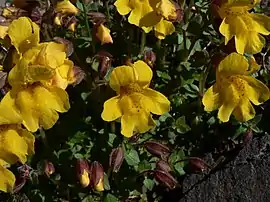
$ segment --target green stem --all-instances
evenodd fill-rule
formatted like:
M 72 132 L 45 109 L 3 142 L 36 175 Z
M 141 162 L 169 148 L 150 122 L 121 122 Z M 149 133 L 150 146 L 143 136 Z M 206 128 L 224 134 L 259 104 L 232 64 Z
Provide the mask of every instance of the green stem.
M 115 122 L 114 121 L 110 123 L 111 133 L 114 133 L 115 134 L 116 129 Z
M 87 30 L 89 39 L 90 38 L 92 38 L 92 43 L 91 43 L 92 45 L 92 50 L 94 55 L 95 51 L 95 36 L 92 36 L 92 34 L 90 28 L 89 22 L 88 19 L 87 12 L 84 1 L 82 0 L 80 0 L 80 4 L 81 3 L 83 7 L 83 10 L 85 21 L 86 26 Z
M 157 58 L 156 62 L 157 68 L 160 68 L 162 62 L 161 57 L 161 40 L 158 40 L 156 43 L 156 60 Z
M 146 41 L 146 34 L 143 30 L 141 36 L 140 52 L 140 53 L 138 54 L 143 55 L 145 45 Z
M 107 17 L 108 26 L 110 27 L 111 23 L 111 18 L 110 20 L 111 15 L 110 17 L 109 4 L 109 0 L 105 0 L 105 5 Z
M 199 93 L 201 97 L 202 97 L 204 93 L 204 89 L 206 81 L 207 78 L 212 66 L 211 66 L 209 61 L 206 65 L 206 66 L 203 72 L 201 73 L 199 81 Z
M 40 127 L 39 130 L 41 139 L 43 143 L 46 150 L 50 147 L 49 146 L 46 136 L 44 129 Z

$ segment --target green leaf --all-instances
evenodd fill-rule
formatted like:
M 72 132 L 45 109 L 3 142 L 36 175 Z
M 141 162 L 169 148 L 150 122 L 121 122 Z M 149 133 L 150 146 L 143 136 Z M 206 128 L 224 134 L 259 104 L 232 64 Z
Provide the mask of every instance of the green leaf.
M 104 186 L 105 190 L 109 190 L 112 188 L 110 186 L 108 177 L 106 173 L 104 173 Z
M 119 200 L 113 195 L 109 193 L 108 193 L 105 198 L 104 201 L 105 202 L 118 202 Z
M 155 183 L 154 184 L 154 180 L 146 178 L 145 178 L 143 182 L 144 186 L 150 191 L 152 191 L 153 188 Z
M 190 129 L 189 125 L 186 124 L 185 116 L 182 116 L 180 117 L 176 120 L 175 125 L 176 128 L 178 133 L 183 134 L 184 134 L 191 130 L 191 127 Z
M 183 163 L 178 163 L 174 165 L 175 170 L 177 171 L 180 176 L 185 175 L 185 172 L 183 168 L 184 168 L 182 164 Z
M 139 156 L 136 150 L 132 149 L 128 152 L 126 153 L 125 154 L 125 159 L 128 165 L 133 166 L 138 165 L 138 164 L 140 161 Z

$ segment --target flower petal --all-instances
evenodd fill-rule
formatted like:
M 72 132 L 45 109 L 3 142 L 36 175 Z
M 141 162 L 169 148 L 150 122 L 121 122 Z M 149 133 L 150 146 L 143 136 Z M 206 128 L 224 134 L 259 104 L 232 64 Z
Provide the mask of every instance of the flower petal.
M 39 30 L 40 32 L 39 26 L 26 17 L 20 17 L 19 19 L 15 20 L 13 20 L 11 24 L 9 26 L 8 34 L 10 38 L 12 43 L 15 47 L 18 52 L 23 53 L 32 47 L 37 45 L 38 44 L 40 39 L 39 36 Z
M 16 179 L 13 173 L 7 169 L 2 165 L 0 165 L 0 179 L 1 177 L 0 184 L 0 190 L 4 192 L 12 192 L 15 182 Z
M 169 111 L 170 109 L 170 101 L 162 94 L 157 91 L 148 88 L 144 90 L 144 94 L 143 105 L 146 109 L 146 110 L 158 115 L 161 115 Z
M 269 35 L 270 33 L 270 17 L 266 16 L 267 15 L 251 13 L 249 15 L 250 20 L 252 23 L 252 27 L 251 27 L 253 31 L 255 31 L 264 35 Z
M 265 42 L 265 38 L 255 31 L 244 31 L 237 34 L 235 38 L 236 49 L 238 53 L 242 54 L 245 53 L 251 54 L 255 54 L 260 52 L 264 46 Z
M 153 12 L 153 9 L 150 4 L 149 0 L 145 0 L 141 1 L 131 0 L 131 3 L 132 9 L 128 19 L 129 23 L 141 27 L 146 26 L 144 27 L 148 27 L 151 26 L 146 23 L 150 21 L 146 21 L 145 19 L 149 19 L 150 20 L 149 18 L 143 18 L 147 15 Z M 142 20 L 143 19 L 145 20 Z
M 2 39 L 6 38 L 5 37 L 8 33 L 8 26 L 6 26 L 0 25 L 0 38 Z
M 151 69 L 146 63 L 141 60 L 139 60 L 135 62 L 133 66 L 135 68 L 138 78 L 137 76 L 137 81 L 143 86 L 148 86 L 150 84 L 153 74 L 153 73 Z
M 233 26 L 229 23 L 231 23 L 230 18 L 226 17 L 228 18 L 224 18 L 219 28 L 220 33 L 225 37 L 225 45 L 227 45 L 227 44 L 231 38 L 235 35 L 235 31 Z
M 236 120 L 243 122 L 247 121 L 253 118 L 254 118 L 254 117 L 256 113 L 252 105 L 248 99 L 242 99 L 238 105 L 233 112 L 234 117 L 235 115 Z
M 57 112 L 55 111 L 62 112 L 66 112 L 70 108 L 68 96 L 66 92 L 63 89 L 55 87 L 48 89 L 44 87 L 40 86 L 36 86 L 33 90 L 33 96 L 37 104 L 38 103 L 39 103 L 37 107 L 37 108 L 39 112 L 39 118 L 40 126 L 44 127 L 44 129 L 48 129 L 52 127 L 55 124 L 59 117 Z
M 242 79 L 246 81 L 246 83 L 245 87 L 247 91 L 246 94 L 247 94 L 250 101 L 256 105 L 259 105 L 263 103 L 269 99 L 270 97 L 270 95 L 269 88 L 264 84 L 260 81 L 250 76 L 241 76 L 241 80 Z
M 28 145 L 27 154 L 29 155 L 34 154 L 35 151 L 34 150 L 35 136 L 30 132 L 24 129 L 20 129 L 20 132 L 19 132 L 21 136 L 27 144 Z
M 204 106 L 204 110 L 208 112 L 210 112 L 218 109 L 221 105 L 220 95 L 218 91 L 217 92 L 217 87 L 215 83 L 214 85 L 209 88 L 204 94 L 202 100 L 202 102 Z
M 25 163 L 27 159 L 28 149 L 28 145 L 24 138 L 20 136 L 19 131 L 20 133 L 20 129 L 15 126 L 3 127 L 3 125 L 0 129 L 0 158 L 9 163 L 10 164 L 16 163 L 18 161 L 22 162 L 20 163 Z
M 127 15 L 131 10 L 130 4 L 130 0 L 118 0 L 113 4 L 115 5 L 117 10 L 120 14 L 121 15 Z
M 120 96 L 116 96 L 108 100 L 104 103 L 104 107 L 103 111 L 101 115 L 102 119 L 109 122 L 109 121 L 113 121 L 117 119 L 122 116 L 122 113 L 119 104 L 119 100 Z
M 0 106 L 0 112 L 1 110 L 0 119 L 0 125 L 9 124 L 22 123 L 22 119 L 15 105 L 15 101 L 14 100 L 11 96 L 10 92 L 8 92 L 1 101 Z
M 65 54 L 66 46 L 63 44 L 53 42 L 49 42 L 47 43 L 41 44 L 42 47 L 39 53 L 36 58 L 36 61 L 32 64 L 48 66 L 55 69 L 56 68 L 63 64 L 66 58 L 66 52 Z
M 129 66 L 121 66 L 117 67 L 113 70 L 111 75 L 110 78 L 109 84 L 112 89 L 118 92 L 120 91 L 120 87 L 125 86 L 132 83 L 136 81 L 136 74 L 133 67 Z
M 247 59 L 243 56 L 239 54 L 235 53 L 231 53 L 231 54 L 225 57 L 220 63 L 217 70 L 217 74 L 224 74 L 228 76 L 231 75 L 241 74 L 246 74 L 250 73 L 248 71 L 249 65 Z
M 175 32 L 175 28 L 172 22 L 166 21 L 167 20 L 162 20 L 157 24 L 156 24 L 154 28 L 155 32 L 155 36 L 159 39 L 161 39 L 159 40 L 166 39 L 164 38 L 168 35 L 170 35 Z
M 155 122 L 152 117 L 150 113 L 145 111 L 141 112 L 140 115 L 134 116 L 133 117 L 133 121 L 135 121 L 135 131 L 140 133 L 144 133 L 148 131 L 154 127 L 156 125 Z
M 223 87 L 219 88 L 220 95 L 220 99 L 222 102 L 221 106 L 219 109 L 218 114 L 218 118 L 223 122 L 228 122 L 231 115 L 235 108 L 238 104 L 240 100 L 239 94 L 237 90 L 237 88 L 236 90 L 232 84 L 220 83 L 222 84 L 219 84 Z
M 134 128 L 135 126 L 134 117 L 131 115 L 126 114 L 121 117 L 121 134 L 125 136 L 126 137 L 131 137 L 133 134 Z
M 57 13 L 58 12 L 64 14 L 76 15 L 78 13 L 78 9 L 68 0 L 60 0 L 62 1 L 58 1 L 55 9 Z
M 37 104 L 32 95 L 31 89 L 12 89 L 11 92 L 11 98 L 15 100 L 15 104 L 17 108 L 20 113 L 23 120 L 23 124 L 29 131 L 34 132 L 38 130 L 39 126 L 39 113 L 36 108 L 36 104 Z M 43 99 L 45 98 L 44 96 Z

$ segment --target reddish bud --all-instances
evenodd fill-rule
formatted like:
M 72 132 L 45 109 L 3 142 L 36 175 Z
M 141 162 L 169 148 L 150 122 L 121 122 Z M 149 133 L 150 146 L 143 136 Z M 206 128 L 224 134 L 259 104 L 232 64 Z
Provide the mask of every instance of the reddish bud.
M 76 168 L 76 173 L 81 185 L 83 186 L 81 187 L 87 187 L 90 183 L 90 171 L 88 161 L 86 160 L 79 159 L 78 161 L 77 159 Z
M 122 147 L 118 147 L 118 148 L 113 149 L 111 153 L 110 152 L 109 166 L 112 168 L 113 172 L 118 172 L 123 162 L 124 157 L 124 153 Z
M 170 149 L 165 145 L 161 143 L 154 141 L 147 141 L 144 145 L 148 152 L 152 154 L 162 158 L 163 159 L 167 159 L 170 154 Z
M 207 170 L 207 168 L 209 168 L 208 164 L 203 160 L 199 158 L 195 157 L 191 157 L 193 158 L 190 158 L 189 163 L 189 167 L 190 167 L 192 171 L 197 172 L 203 172 Z
M 102 24 L 106 22 L 106 17 L 103 13 L 97 12 L 89 12 L 88 15 L 90 17 L 93 24 L 97 25 L 97 26 Z
M 178 183 L 176 179 L 169 173 L 164 171 L 158 170 L 156 170 L 154 175 L 155 179 L 161 184 L 172 190 L 173 189 L 175 188 Z
M 156 165 L 156 170 L 160 170 L 168 173 L 172 171 L 170 166 L 169 166 L 168 162 L 167 162 L 163 160 L 159 160 Z
M 85 79 L 86 74 L 80 67 L 76 66 L 74 66 L 73 69 L 75 80 L 72 84 L 73 87 L 81 83 L 83 79 Z
M 97 191 L 104 191 L 104 170 L 102 166 L 99 162 L 95 161 L 93 163 L 92 161 L 91 168 L 91 172 L 90 170 L 91 176 L 91 186 Z
M 52 163 L 52 162 L 45 160 L 44 163 L 44 171 L 45 175 L 49 178 L 51 174 L 52 175 L 55 171 L 55 168 L 53 164 Z
M 243 145 L 246 146 L 250 143 L 253 138 L 253 133 L 251 129 L 249 129 L 244 133 L 243 138 Z
M 113 56 L 109 53 L 105 51 L 101 51 L 99 52 L 98 52 L 96 56 L 99 60 L 99 72 L 101 76 L 102 77 L 106 76 L 106 75 L 108 71 L 111 67 L 111 64 Z
M 156 59 L 156 55 L 155 52 L 154 52 L 151 50 L 146 50 L 144 53 L 144 61 L 151 67 L 153 67 L 155 63 Z

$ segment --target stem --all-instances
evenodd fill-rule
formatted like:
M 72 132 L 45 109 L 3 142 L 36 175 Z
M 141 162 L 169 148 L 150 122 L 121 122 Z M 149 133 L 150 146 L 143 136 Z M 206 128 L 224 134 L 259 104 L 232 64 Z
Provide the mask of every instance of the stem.
M 110 20 L 111 15 L 110 17 L 109 4 L 109 0 L 105 0 L 105 5 L 107 17 L 108 26 L 110 27 L 111 23 L 111 18 Z
M 157 58 L 156 62 L 157 68 L 159 68 L 161 64 L 162 60 L 161 59 L 161 40 L 158 40 L 156 43 L 156 53 L 157 57 L 155 58 Z
M 41 139 L 44 145 L 46 150 L 49 148 L 48 142 L 46 137 L 45 130 L 44 132 L 43 128 L 40 127 L 39 130 Z
M 209 61 L 206 67 L 202 73 L 201 73 L 199 81 L 199 93 L 202 98 L 204 93 L 204 88 L 206 81 L 208 75 L 212 66 L 211 67 L 210 63 Z
M 114 121 L 110 123 L 111 133 L 114 133 L 114 135 L 116 130 L 115 123 Z
M 82 0 L 80 0 L 81 5 L 82 3 L 83 9 L 83 10 L 85 21 L 86 26 L 88 34 L 88 37 L 92 39 L 92 50 L 94 54 L 95 52 L 95 42 L 94 37 L 96 36 L 92 36 L 92 34 L 90 28 L 89 22 L 88 19 L 87 12 L 84 1 Z
M 140 53 L 138 54 L 143 55 L 145 45 L 146 41 L 146 34 L 143 30 L 141 36 L 140 52 Z

